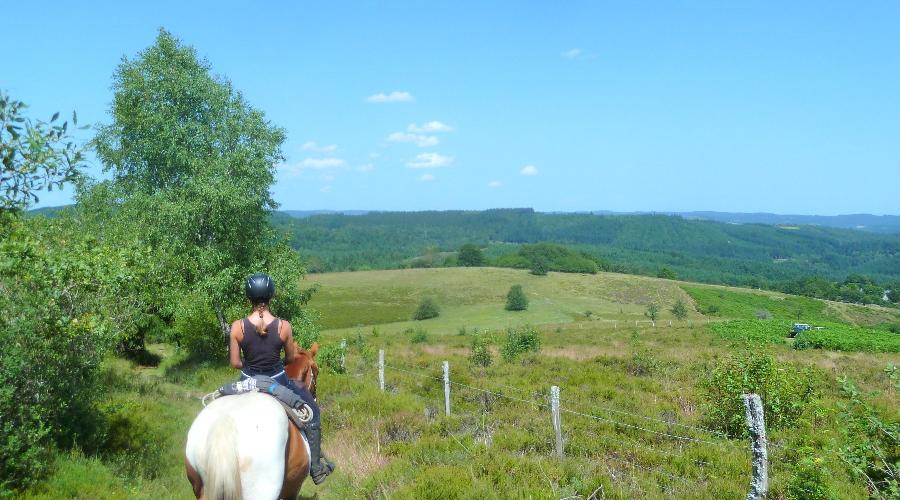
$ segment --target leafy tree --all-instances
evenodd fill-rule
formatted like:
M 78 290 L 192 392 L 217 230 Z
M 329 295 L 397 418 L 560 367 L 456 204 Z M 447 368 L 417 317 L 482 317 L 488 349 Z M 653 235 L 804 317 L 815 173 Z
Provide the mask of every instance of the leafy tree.
M 82 147 L 76 145 L 69 133 L 68 121 L 58 124 L 59 113 L 54 113 L 49 123 L 24 117 L 22 111 L 27 107 L 23 102 L 13 99 L 4 92 L 0 91 L 0 212 L 25 209 L 32 203 L 39 201 L 37 192 L 45 189 L 50 191 L 78 178 L 84 159 Z M 73 111 L 72 118 L 73 127 L 77 125 L 77 116 Z
M 522 311 L 527 309 L 528 305 L 528 299 L 523 290 L 521 285 L 513 285 L 508 291 L 505 309 L 509 311 Z
M 678 298 L 670 311 L 677 319 L 682 320 L 686 318 L 688 314 L 687 308 L 683 300 Z
M 220 350 L 229 326 L 226 318 L 241 314 L 244 304 L 241 286 L 243 278 L 255 271 L 266 271 L 274 277 L 278 286 L 276 313 L 291 320 L 298 313 L 305 297 L 297 281 L 305 271 L 288 245 L 279 243 L 267 220 L 276 205 L 269 192 L 277 163 L 282 159 L 283 130 L 270 124 L 261 112 L 251 107 L 226 79 L 212 75 L 208 63 L 166 31 L 161 29 L 155 43 L 132 60 L 124 59 L 115 72 L 113 85 L 112 122 L 100 128 L 95 142 L 98 156 L 112 180 L 85 188 L 78 198 L 91 208 L 95 226 L 106 241 L 132 241 L 152 250 L 157 258 L 175 265 L 162 265 L 166 286 L 146 308 L 174 320 L 186 343 L 201 351 Z
M 426 297 L 419 304 L 413 316 L 413 320 L 425 320 L 437 317 L 439 316 L 440 312 L 439 308 L 434 300 L 431 298 Z
M 645 316 L 649 318 L 650 320 L 655 322 L 658 316 L 659 310 L 658 305 L 654 303 L 650 303 L 647 307 L 645 311 Z
M 484 265 L 485 259 L 482 250 L 477 246 L 473 244 L 464 244 L 460 249 L 458 255 L 458 266 L 475 267 Z

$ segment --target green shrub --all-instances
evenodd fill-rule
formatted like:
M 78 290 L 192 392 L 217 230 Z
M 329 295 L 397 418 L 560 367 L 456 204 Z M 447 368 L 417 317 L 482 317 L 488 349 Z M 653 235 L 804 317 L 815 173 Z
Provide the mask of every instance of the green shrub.
M 707 425 L 732 437 L 744 437 L 747 433 L 742 395 L 754 393 L 761 397 L 767 429 L 776 430 L 792 426 L 797 418 L 813 403 L 816 397 L 814 374 L 810 368 L 779 364 L 771 355 L 750 350 L 718 360 L 706 368 L 700 383 L 701 393 L 703 397 L 703 419 Z
M 631 358 L 626 364 L 626 368 L 629 374 L 636 376 L 646 376 L 654 374 L 660 367 L 660 362 L 646 350 L 641 350 L 633 353 Z
M 508 292 L 505 309 L 511 311 L 519 311 L 526 310 L 528 306 L 528 301 L 527 297 L 523 291 L 521 285 L 513 285 Z
M 793 467 L 792 475 L 786 489 L 786 495 L 788 499 L 817 500 L 829 500 L 837 498 L 830 490 L 828 485 L 829 471 L 825 468 L 823 460 L 815 455 L 812 449 L 807 448 L 800 451 L 801 457 Z
M 539 352 L 540 348 L 540 343 L 539 332 L 532 325 L 519 328 L 511 328 L 507 330 L 507 336 L 505 342 L 500 350 L 502 356 L 505 361 L 511 362 L 521 354 L 529 352 Z
M 548 266 L 545 260 L 541 258 L 536 258 L 531 262 L 530 267 L 530 274 L 537 276 L 546 276 L 548 272 Z
M 324 368 L 330 372 L 336 374 L 345 373 L 345 368 L 341 365 L 341 361 L 346 353 L 341 347 L 339 343 L 322 345 L 319 350 L 316 356 L 317 365 Z
M 413 316 L 413 320 L 425 320 L 437 317 L 439 316 L 440 312 L 439 308 L 433 299 L 429 298 L 424 298 L 420 303 Z
M 417 328 L 411 332 L 410 342 L 414 344 L 423 343 L 428 342 L 428 335 L 426 330 L 422 328 Z
M 489 340 L 481 336 L 477 336 L 473 338 L 472 347 L 472 351 L 469 359 L 472 365 L 482 367 L 487 367 L 491 365 L 493 361 L 491 353 L 489 349 Z
M 801 332 L 795 337 L 794 348 L 799 349 L 813 348 L 844 351 L 893 352 L 900 352 L 900 335 L 884 331 L 847 325 L 829 324 L 820 330 L 809 330 Z

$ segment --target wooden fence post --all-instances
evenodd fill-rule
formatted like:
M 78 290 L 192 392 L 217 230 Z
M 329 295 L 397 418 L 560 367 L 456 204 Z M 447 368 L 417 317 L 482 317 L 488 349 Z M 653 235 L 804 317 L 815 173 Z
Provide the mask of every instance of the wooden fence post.
M 451 414 L 450 407 L 450 386 L 449 365 L 449 361 L 443 361 L 443 378 L 444 388 L 445 410 L 446 415 L 448 416 Z
M 752 476 L 750 489 L 747 495 L 747 500 L 758 500 L 766 497 L 768 488 L 767 438 L 765 428 L 763 407 L 760 396 L 756 394 L 742 395 L 745 406 L 745 414 L 751 440 L 752 458 Z
M 555 453 L 558 458 L 563 458 L 563 444 L 561 428 L 560 407 L 560 390 L 558 386 L 551 386 L 551 401 L 552 421 L 555 434 Z
M 347 343 L 346 339 L 342 339 L 340 346 L 341 350 L 340 362 L 340 366 L 342 371 L 345 370 L 345 355 L 347 344 Z
M 379 349 L 379 381 L 380 389 L 383 393 L 385 389 L 384 367 L 385 369 L 384 356 L 384 349 Z

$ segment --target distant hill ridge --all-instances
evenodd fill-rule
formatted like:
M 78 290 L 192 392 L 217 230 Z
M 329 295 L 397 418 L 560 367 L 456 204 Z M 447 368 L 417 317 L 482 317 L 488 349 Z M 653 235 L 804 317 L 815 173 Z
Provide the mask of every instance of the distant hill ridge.
M 588 213 L 596 215 L 675 215 L 690 219 L 708 220 L 736 224 L 799 225 L 809 225 L 859 230 L 891 234 L 900 234 L 900 215 L 847 214 L 830 216 L 814 215 L 780 214 L 762 212 L 756 213 L 704 211 L 674 212 L 619 212 L 600 210 L 587 212 L 547 212 L 555 214 L 578 213 Z M 374 212 L 391 212 L 375 210 L 283 210 L 282 212 L 294 217 L 303 218 L 318 215 L 364 215 Z
M 542 213 L 529 209 L 494 209 L 475 211 L 370 212 L 364 215 L 322 214 L 299 219 L 280 212 L 273 216 L 274 224 L 290 236 L 292 243 L 310 262 L 310 269 L 317 271 L 394 268 L 412 265 L 442 266 L 443 253 L 457 251 L 462 244 L 473 243 L 482 247 L 489 260 L 517 252 L 520 245 L 544 242 L 558 243 L 588 253 L 609 264 L 608 268 L 629 273 L 655 275 L 667 267 L 680 278 L 710 283 L 739 284 L 771 283 L 817 276 L 840 281 L 850 274 L 859 273 L 888 283 L 900 279 L 900 235 L 812 225 L 733 224 L 668 215 L 599 215 L 587 213 Z

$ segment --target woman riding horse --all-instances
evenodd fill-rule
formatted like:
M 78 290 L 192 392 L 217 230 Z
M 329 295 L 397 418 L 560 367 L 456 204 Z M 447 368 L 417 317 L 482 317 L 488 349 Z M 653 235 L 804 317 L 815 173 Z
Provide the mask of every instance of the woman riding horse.
M 306 424 L 305 431 L 310 446 L 310 474 L 315 484 L 320 484 L 335 469 L 335 465 L 323 459 L 320 446 L 321 440 L 320 411 L 315 399 L 306 388 L 297 385 L 286 376 L 280 353 L 284 350 L 284 363 L 291 363 L 297 354 L 290 323 L 271 314 L 268 306 L 275 293 L 274 281 L 266 274 L 258 273 L 249 277 L 245 284 L 245 292 L 253 307 L 251 314 L 240 320 L 235 321 L 231 326 L 229 354 L 231 367 L 241 370 L 241 381 L 256 375 L 262 375 L 270 377 L 297 393 L 311 409 L 313 414 L 311 421 Z

